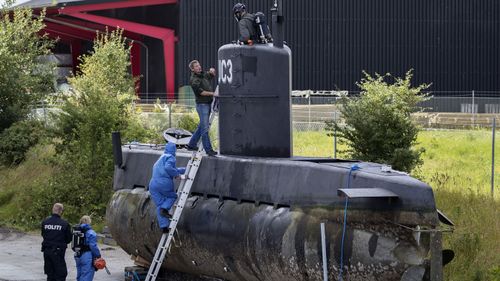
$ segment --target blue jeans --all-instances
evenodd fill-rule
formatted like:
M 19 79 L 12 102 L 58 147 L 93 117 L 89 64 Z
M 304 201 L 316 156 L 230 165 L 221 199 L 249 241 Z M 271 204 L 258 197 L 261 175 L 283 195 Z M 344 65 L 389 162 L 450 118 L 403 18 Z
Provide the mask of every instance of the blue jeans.
M 209 137 L 209 118 L 211 110 L 211 104 L 197 104 L 196 109 L 200 119 L 200 122 L 196 130 L 192 136 L 188 145 L 191 147 L 196 147 L 201 136 L 202 140 L 203 148 L 207 151 L 213 151 Z

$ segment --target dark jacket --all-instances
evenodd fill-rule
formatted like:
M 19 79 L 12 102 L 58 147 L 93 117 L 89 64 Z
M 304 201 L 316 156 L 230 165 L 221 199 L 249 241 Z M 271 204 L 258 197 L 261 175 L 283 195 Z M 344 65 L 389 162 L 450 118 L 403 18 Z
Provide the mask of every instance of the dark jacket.
M 200 94 L 204 91 L 207 91 L 212 92 L 211 79 L 212 81 L 213 77 L 210 73 L 206 72 L 202 72 L 198 74 L 197 74 L 193 72 L 192 73 L 190 80 L 190 84 L 194 92 L 195 96 L 196 103 L 198 104 L 202 103 L 203 104 L 208 104 L 212 103 L 213 97 L 211 96 L 203 96 Z
M 254 24 L 255 18 L 254 14 L 246 13 L 243 17 L 238 23 L 239 31 L 239 39 L 237 39 L 241 42 L 246 42 L 249 40 L 257 41 L 258 37 L 258 35 Z
M 71 242 L 72 236 L 70 225 L 57 214 L 54 214 L 43 221 L 41 227 L 41 233 L 43 238 L 42 247 L 42 252 L 46 249 L 50 249 L 57 248 L 66 249 L 68 243 Z

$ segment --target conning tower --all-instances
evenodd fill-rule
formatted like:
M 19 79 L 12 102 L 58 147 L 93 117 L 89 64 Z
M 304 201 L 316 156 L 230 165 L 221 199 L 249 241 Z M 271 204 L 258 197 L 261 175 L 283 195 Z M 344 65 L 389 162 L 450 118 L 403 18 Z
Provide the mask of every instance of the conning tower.
M 292 156 L 291 107 L 291 49 L 283 45 L 282 30 L 283 21 L 279 7 L 274 7 L 273 12 L 273 30 L 277 33 L 274 39 L 274 43 L 249 45 L 229 44 L 223 45 L 218 51 L 218 75 L 220 109 L 219 114 L 219 146 L 221 154 L 229 155 L 267 157 L 280 157 L 287 158 Z

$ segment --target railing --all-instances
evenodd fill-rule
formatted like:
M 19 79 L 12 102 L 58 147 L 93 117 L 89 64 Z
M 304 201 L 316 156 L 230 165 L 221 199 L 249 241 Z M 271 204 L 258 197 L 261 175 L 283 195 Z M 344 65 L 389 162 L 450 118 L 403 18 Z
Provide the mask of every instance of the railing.
M 422 112 L 414 115 L 416 121 L 424 127 L 429 128 L 457 128 L 480 127 L 490 127 L 494 116 L 500 113 L 500 92 L 468 91 L 460 92 L 430 92 L 428 100 L 419 105 L 423 108 Z M 360 92 L 332 91 L 292 91 L 292 112 L 293 128 L 300 131 L 315 130 L 325 130 L 325 121 L 340 120 L 341 116 L 338 106 L 342 96 L 357 97 Z M 178 95 L 177 100 L 166 100 L 166 93 L 148 94 L 157 98 L 152 99 L 140 98 L 135 104 L 147 121 L 146 124 L 154 124 L 172 127 L 177 124 L 180 116 L 189 112 L 195 115 L 195 103 L 192 93 L 186 92 Z M 41 104 L 32 111 L 34 117 L 47 121 L 48 112 L 57 110 L 57 106 L 50 106 L 46 104 Z
M 425 112 L 450 112 L 473 113 L 500 113 L 500 91 L 442 91 L 426 92 L 429 96 L 428 100 L 420 104 Z M 341 96 L 354 97 L 359 95 L 360 91 L 319 91 L 305 90 L 303 91 L 292 91 L 292 104 L 297 105 L 306 105 L 310 106 L 317 105 L 337 104 Z M 175 101 L 166 100 L 166 93 L 158 93 L 140 94 L 141 99 L 137 102 L 140 104 L 169 103 L 183 104 L 189 106 L 195 105 L 192 93 L 185 89 L 178 94 Z

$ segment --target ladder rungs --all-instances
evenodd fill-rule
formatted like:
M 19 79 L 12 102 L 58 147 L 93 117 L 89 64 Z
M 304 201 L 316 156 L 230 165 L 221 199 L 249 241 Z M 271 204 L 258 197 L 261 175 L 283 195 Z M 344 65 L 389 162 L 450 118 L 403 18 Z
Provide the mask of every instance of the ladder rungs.
M 190 191 L 203 158 L 201 147 L 200 150 L 193 153 L 190 160 L 187 165 L 186 178 L 181 181 L 178 191 L 179 198 L 174 206 L 175 206 L 175 210 L 170 225 L 171 228 L 169 232 L 163 234 L 148 272 L 146 279 L 148 281 L 154 281 L 157 277 L 162 263 L 165 258 L 171 243 L 172 243 L 174 234 L 186 203 L 190 193 Z M 215 116 L 213 111 L 209 121 L 209 126 L 210 126 Z

